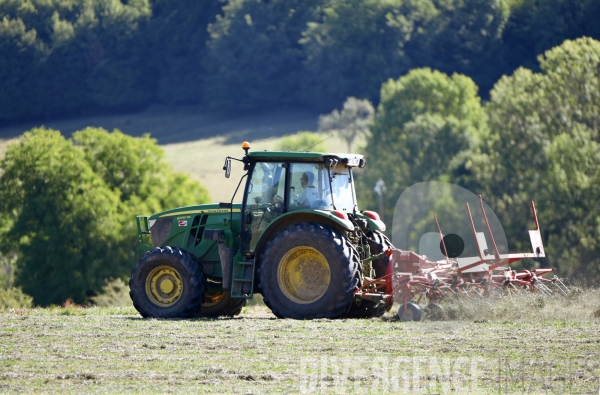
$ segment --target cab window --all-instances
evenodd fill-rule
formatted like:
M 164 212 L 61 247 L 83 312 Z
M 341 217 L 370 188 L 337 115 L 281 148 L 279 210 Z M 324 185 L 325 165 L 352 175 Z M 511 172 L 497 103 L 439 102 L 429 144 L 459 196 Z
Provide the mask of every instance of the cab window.
M 269 223 L 283 213 L 285 192 L 286 165 L 283 163 L 263 162 L 259 162 L 255 164 L 245 198 L 245 206 L 244 219 L 245 225 L 244 246 L 246 251 L 253 252 L 260 236 Z
M 328 210 L 332 209 L 332 199 L 328 171 L 324 164 L 314 163 L 296 163 L 290 165 L 290 192 L 288 195 L 288 210 L 307 209 L 315 209 Z

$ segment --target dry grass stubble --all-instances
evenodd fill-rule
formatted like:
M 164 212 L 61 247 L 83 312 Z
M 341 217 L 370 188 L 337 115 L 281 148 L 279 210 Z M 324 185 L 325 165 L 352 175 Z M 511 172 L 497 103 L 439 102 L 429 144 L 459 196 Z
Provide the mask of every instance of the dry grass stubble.
M 400 323 L 389 315 L 381 319 L 361 320 L 324 320 L 300 321 L 276 319 L 260 305 L 247 307 L 241 316 L 233 319 L 158 320 L 140 318 L 133 308 L 66 308 L 6 310 L 0 314 L 0 392 L 59 393 L 207 393 L 299 393 L 307 373 L 317 371 L 317 391 L 330 392 L 337 388 L 329 370 L 319 377 L 320 362 L 352 358 L 353 363 L 346 375 L 345 393 L 369 393 L 377 371 L 373 366 L 375 356 L 391 362 L 399 358 L 453 360 L 460 357 L 479 358 L 480 373 L 477 384 L 481 394 L 497 390 L 499 377 L 498 364 L 504 358 L 517 363 L 523 357 L 527 363 L 539 359 L 546 361 L 585 358 L 598 353 L 600 341 L 599 320 L 593 316 L 598 306 L 598 290 L 584 291 L 574 303 L 577 314 L 569 304 L 550 301 L 537 313 L 525 308 L 504 315 L 500 312 L 509 306 L 500 305 L 487 320 L 472 321 L 458 331 L 447 333 L 425 333 L 421 329 L 436 322 Z M 399 367 L 409 378 L 420 377 L 420 389 L 431 392 L 432 385 L 450 384 L 451 378 L 443 376 L 435 378 L 424 367 L 420 372 L 411 362 Z M 375 392 L 388 393 L 390 389 L 381 387 Z M 578 385 L 591 378 L 583 375 Z

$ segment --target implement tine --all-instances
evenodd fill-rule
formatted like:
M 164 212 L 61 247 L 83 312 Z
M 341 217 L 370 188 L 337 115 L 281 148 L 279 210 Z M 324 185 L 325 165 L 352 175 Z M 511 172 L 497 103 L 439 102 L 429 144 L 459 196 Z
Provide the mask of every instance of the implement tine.
M 551 296 L 553 292 L 553 291 L 544 284 L 543 283 L 538 281 L 538 282 L 535 283 L 536 288 L 542 293 L 548 296 Z
M 566 296 L 568 295 L 568 291 L 569 291 L 568 287 L 562 282 L 560 278 L 559 278 L 555 275 L 552 280 L 556 287 Z
M 539 284 L 542 285 L 544 289 L 546 289 L 549 295 L 553 294 L 555 292 L 545 284 L 543 283 Z
M 486 224 L 487 229 L 494 248 L 495 259 L 500 260 L 500 256 L 491 228 L 484 208 L 483 199 L 481 195 L 479 195 L 480 205 L 483 217 Z
M 434 219 L 436 223 L 438 230 L 441 243 L 443 248 L 443 252 L 446 257 L 446 262 L 449 263 L 450 263 L 446 247 L 445 242 L 443 236 L 443 234 L 435 213 L 433 213 Z
M 480 259 L 484 260 L 484 254 L 480 245 L 477 237 L 477 233 L 472 216 L 470 209 L 469 203 L 466 203 L 466 208 L 471 227 L 473 234 L 473 235 L 477 248 Z

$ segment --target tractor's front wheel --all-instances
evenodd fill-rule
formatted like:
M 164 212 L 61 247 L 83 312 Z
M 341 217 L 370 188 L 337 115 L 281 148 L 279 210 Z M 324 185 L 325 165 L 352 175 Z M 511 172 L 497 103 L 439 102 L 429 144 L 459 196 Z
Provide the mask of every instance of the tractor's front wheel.
M 130 296 L 133 302 L 134 306 L 143 317 L 166 318 L 183 318 L 192 317 L 201 303 L 203 303 L 207 285 L 205 276 L 201 265 L 186 252 L 180 249 L 166 246 L 155 248 L 144 255 L 138 262 L 133 271 L 129 282 L 130 288 Z
M 259 287 L 265 303 L 277 317 L 298 319 L 335 318 L 344 314 L 353 300 L 353 293 L 360 281 L 358 271 L 358 259 L 356 251 L 342 234 L 327 226 L 316 223 L 302 223 L 287 228 L 278 234 L 269 242 L 260 258 L 260 264 L 258 272 L 260 280 Z

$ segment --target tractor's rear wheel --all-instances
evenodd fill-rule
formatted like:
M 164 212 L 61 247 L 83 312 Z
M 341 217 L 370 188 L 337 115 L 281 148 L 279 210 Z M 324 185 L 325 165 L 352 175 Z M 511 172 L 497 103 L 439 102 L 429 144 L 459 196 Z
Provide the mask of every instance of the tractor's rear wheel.
M 143 317 L 166 318 L 183 318 L 192 317 L 201 303 L 203 303 L 207 285 L 205 276 L 201 265 L 186 252 L 180 249 L 166 246 L 155 248 L 144 255 L 133 269 L 129 283 L 130 287 L 130 296 L 133 302 L 134 306 Z
M 368 242 L 370 249 L 371 255 L 376 255 L 381 253 L 393 247 L 393 246 L 389 238 L 379 231 L 372 231 L 368 236 Z M 377 279 L 378 278 L 383 277 L 386 273 L 389 261 L 389 257 L 383 256 L 373 261 L 372 264 Z
M 239 315 L 246 304 L 246 299 L 238 298 L 232 298 L 230 291 L 223 290 L 219 292 L 211 292 L 206 294 L 204 302 L 200 307 L 199 312 L 199 316 L 210 317 L 220 317 L 218 316 L 233 317 Z
M 358 259 L 356 251 L 344 236 L 328 226 L 316 223 L 302 223 L 287 228 L 278 234 L 269 242 L 260 257 L 259 278 L 259 288 L 265 303 L 277 317 L 298 319 L 335 318 L 344 314 L 353 300 L 353 292 L 359 284 Z
M 348 311 L 342 316 L 345 318 L 366 318 L 379 317 L 391 309 L 393 302 L 390 298 L 390 303 L 382 305 L 370 300 L 355 301 L 350 307 Z M 367 235 L 370 254 L 373 255 L 377 255 L 393 247 L 393 246 L 389 239 L 382 233 L 378 231 L 372 231 Z M 372 265 L 375 272 L 375 277 L 378 278 L 385 276 L 388 267 L 389 257 L 383 256 L 373 261 Z

